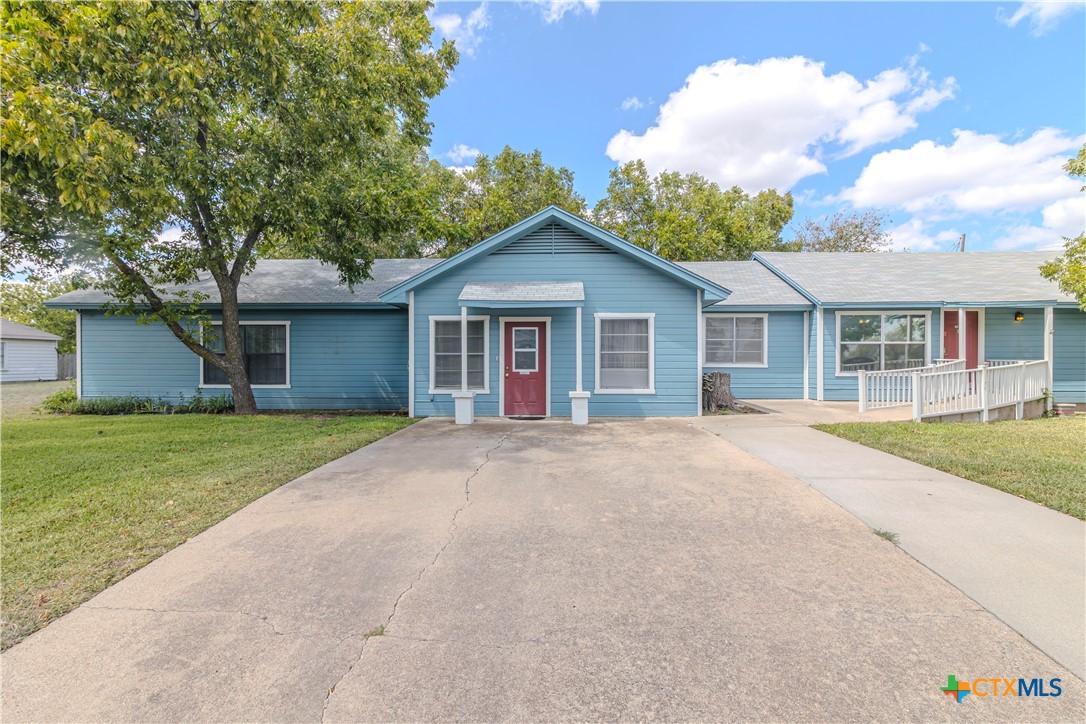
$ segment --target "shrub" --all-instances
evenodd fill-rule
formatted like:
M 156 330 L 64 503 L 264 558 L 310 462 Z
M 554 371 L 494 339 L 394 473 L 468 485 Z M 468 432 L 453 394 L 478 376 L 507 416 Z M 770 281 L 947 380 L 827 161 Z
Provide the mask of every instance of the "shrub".
M 42 401 L 41 406 L 46 411 L 57 413 L 65 413 L 70 412 L 70 408 L 75 405 L 79 401 L 76 393 L 74 383 L 65 388 L 57 391 L 47 397 Z
M 205 398 L 200 394 L 187 398 L 182 394 L 176 404 L 161 398 L 154 398 L 130 396 L 78 399 L 73 386 L 49 396 L 42 404 L 42 408 L 50 412 L 67 414 L 88 415 L 163 414 L 221 414 L 233 411 L 232 397 L 226 393 Z

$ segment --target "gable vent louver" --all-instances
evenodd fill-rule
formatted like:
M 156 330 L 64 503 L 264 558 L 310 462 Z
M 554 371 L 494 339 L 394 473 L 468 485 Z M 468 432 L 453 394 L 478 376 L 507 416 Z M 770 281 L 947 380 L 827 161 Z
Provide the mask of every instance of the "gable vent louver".
M 599 243 L 589 239 L 566 227 L 556 223 L 551 223 L 530 233 L 494 252 L 495 255 L 510 254 L 610 254 L 615 252 Z

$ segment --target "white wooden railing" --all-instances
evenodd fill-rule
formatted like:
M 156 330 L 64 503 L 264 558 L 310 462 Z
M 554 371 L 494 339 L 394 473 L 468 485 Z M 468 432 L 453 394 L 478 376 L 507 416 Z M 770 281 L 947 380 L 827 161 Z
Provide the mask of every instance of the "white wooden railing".
M 1014 405 L 1017 420 L 1023 417 L 1024 403 L 1044 398 L 1048 375 L 1048 361 L 1011 361 L 1001 360 L 996 364 L 988 363 L 980 368 L 971 370 L 960 369 L 920 372 L 915 372 L 910 386 L 916 393 L 913 397 L 913 416 L 916 421 L 953 414 L 980 412 L 981 421 L 987 421 L 992 409 Z
M 866 410 L 910 405 L 913 401 L 913 377 L 917 373 L 964 369 L 967 361 L 956 359 L 937 359 L 931 365 L 919 367 L 880 371 L 859 370 L 858 376 L 859 392 L 859 412 L 865 412 Z

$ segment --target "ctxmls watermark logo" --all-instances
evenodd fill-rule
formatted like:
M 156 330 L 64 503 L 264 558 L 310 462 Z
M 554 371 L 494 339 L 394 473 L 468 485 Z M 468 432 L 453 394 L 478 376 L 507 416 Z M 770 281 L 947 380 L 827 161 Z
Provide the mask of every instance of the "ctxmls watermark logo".
M 979 698 L 996 697 L 1057 697 L 1062 694 L 1061 678 L 1052 678 L 1047 681 L 1041 678 L 1008 678 L 1000 677 L 978 678 L 971 681 L 958 679 L 955 675 L 948 675 L 946 686 L 940 688 L 944 695 L 953 696 L 959 705 L 968 695 L 973 694 Z

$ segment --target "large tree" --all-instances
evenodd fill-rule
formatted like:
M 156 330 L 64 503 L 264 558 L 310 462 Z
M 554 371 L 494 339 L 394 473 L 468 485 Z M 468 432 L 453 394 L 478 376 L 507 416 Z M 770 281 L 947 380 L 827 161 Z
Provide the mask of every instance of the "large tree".
M 835 213 L 827 218 L 817 219 L 809 218 L 800 223 L 793 240 L 788 246 L 789 250 L 802 251 L 843 252 L 879 252 L 891 250 L 892 238 L 886 227 L 890 219 L 882 212 L 875 209 L 856 213 Z
M 433 162 L 429 165 L 424 189 L 430 204 L 431 213 L 423 219 L 419 237 L 434 239 L 434 246 L 420 251 L 448 256 L 492 235 L 551 205 L 557 206 L 577 215 L 586 214 L 585 199 L 574 190 L 573 172 L 564 167 L 555 167 L 545 162 L 539 149 L 528 153 L 519 152 L 507 146 L 493 158 L 481 153 L 470 167 L 454 169 Z
M 632 161 L 612 170 L 606 196 L 598 202 L 594 210 L 594 221 L 612 232 L 669 260 L 682 261 L 747 259 L 753 251 L 778 248 L 781 231 L 792 217 L 792 196 L 767 189 L 753 196 L 736 187 L 726 190 L 699 175 L 665 172 L 650 178 L 643 161 Z
M 1081 309 L 1086 311 L 1086 231 L 1076 237 L 1066 239 L 1063 256 L 1041 266 L 1041 273 L 1047 278 L 1058 283 L 1060 287 L 1065 293 L 1075 296 Z M 1079 151 L 1076 157 L 1069 159 L 1064 168 L 1070 175 L 1079 178 L 1086 178 L 1086 144 Z M 1079 190 L 1086 191 L 1086 184 Z
M 448 43 L 433 49 L 426 5 L 416 3 L 192 2 L 9 2 L 5 6 L 2 138 L 4 270 L 26 265 L 52 269 L 77 264 L 106 271 L 101 285 L 117 299 L 112 309 L 162 323 L 193 352 L 228 375 L 237 412 L 252 413 L 256 407 L 245 366 L 238 314 L 238 287 L 265 245 L 335 264 L 347 285 L 364 280 L 383 239 L 410 224 L 422 196 L 416 162 L 429 137 L 428 100 L 442 90 L 457 53 Z M 209 302 L 221 314 L 224 354 L 220 356 L 202 342 Z M 175 288 L 200 276 L 213 277 L 219 298 L 209 300 L 178 293 Z

